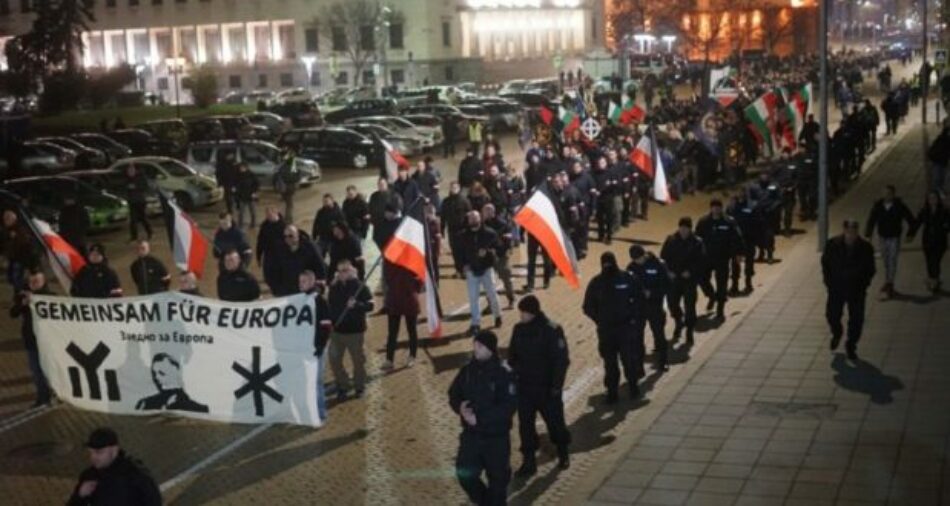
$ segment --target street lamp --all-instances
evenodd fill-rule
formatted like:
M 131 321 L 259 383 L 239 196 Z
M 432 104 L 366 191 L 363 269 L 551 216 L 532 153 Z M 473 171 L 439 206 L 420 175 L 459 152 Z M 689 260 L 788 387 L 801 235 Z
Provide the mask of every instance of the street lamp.
M 174 57 L 166 58 L 166 65 L 170 74 L 174 75 L 175 79 L 175 92 L 176 114 L 179 119 L 181 118 L 180 99 L 180 76 L 185 67 L 186 59 L 180 56 L 178 57 Z
M 305 67 L 307 76 L 307 89 L 309 93 L 311 90 L 313 67 L 317 59 L 315 56 L 302 56 L 301 60 Z
M 662 36 L 662 40 L 667 44 L 667 52 L 670 53 L 672 52 L 672 45 L 675 41 L 677 37 L 674 35 L 664 35 L 666 36 Z

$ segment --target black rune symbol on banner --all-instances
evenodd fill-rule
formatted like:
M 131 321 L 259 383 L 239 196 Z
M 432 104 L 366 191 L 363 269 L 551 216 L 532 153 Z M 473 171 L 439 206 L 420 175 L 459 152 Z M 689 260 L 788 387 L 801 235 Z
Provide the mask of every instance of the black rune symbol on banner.
M 284 396 L 266 384 L 271 379 L 280 374 L 281 368 L 278 363 L 264 371 L 261 371 L 260 347 L 256 346 L 252 348 L 252 366 L 250 371 L 237 362 L 233 362 L 232 369 L 244 378 L 248 382 L 234 392 L 235 398 L 240 399 L 252 392 L 254 398 L 255 412 L 257 416 L 264 416 L 263 394 L 266 394 L 274 400 L 278 402 L 282 402 Z

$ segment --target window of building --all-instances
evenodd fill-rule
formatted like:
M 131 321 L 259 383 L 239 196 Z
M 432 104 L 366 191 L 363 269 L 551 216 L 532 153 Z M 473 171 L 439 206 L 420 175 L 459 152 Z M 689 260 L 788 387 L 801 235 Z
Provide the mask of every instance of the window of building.
M 319 52 L 319 33 L 317 27 L 305 28 L 305 51 L 308 53 L 315 53 Z
M 282 87 L 291 87 L 294 85 L 293 80 L 293 75 L 290 73 L 280 73 L 280 83 Z
M 395 69 L 391 71 L 391 83 L 398 85 L 405 83 L 405 71 L 401 69 Z
M 332 29 L 332 47 L 333 51 L 345 51 L 347 47 L 346 34 L 343 27 L 338 27 L 334 26 Z
M 5 15 L 3 16 L 10 14 L 10 9 L 9 0 L 0 0 L 0 15 Z
M 362 50 L 367 51 L 373 51 L 375 48 L 375 34 L 373 26 L 362 26 L 360 29 L 360 45 Z
M 166 77 L 160 77 L 156 79 L 157 88 L 160 90 L 168 90 L 169 86 L 169 79 Z
M 445 69 L 445 77 L 446 81 L 451 82 L 453 82 L 455 79 L 454 71 L 454 67 L 450 66 L 446 66 Z
M 267 74 L 258 74 L 258 87 L 261 88 L 266 88 L 268 85 L 268 78 Z
M 279 59 L 295 59 L 297 50 L 296 45 L 295 26 L 292 24 L 276 25 L 277 37 L 279 43 L 277 49 L 278 53 L 274 56 Z
M 238 89 L 242 88 L 242 79 L 240 75 L 229 75 L 229 87 L 233 89 Z
M 337 74 L 337 75 L 335 79 L 335 83 L 338 85 L 345 85 L 349 84 L 348 78 L 348 74 L 346 71 L 342 71 Z
M 404 49 L 403 31 L 403 27 L 402 23 L 394 23 L 390 25 L 389 29 L 390 49 Z
M 367 85 L 371 85 L 375 84 L 376 79 L 373 70 L 364 70 L 362 74 L 362 84 Z
M 310 86 L 318 87 L 321 86 L 321 76 L 319 72 L 315 70 L 311 72 L 310 79 L 310 83 L 309 81 Z
M 451 47 L 451 25 L 450 21 L 442 21 L 442 42 L 444 47 Z

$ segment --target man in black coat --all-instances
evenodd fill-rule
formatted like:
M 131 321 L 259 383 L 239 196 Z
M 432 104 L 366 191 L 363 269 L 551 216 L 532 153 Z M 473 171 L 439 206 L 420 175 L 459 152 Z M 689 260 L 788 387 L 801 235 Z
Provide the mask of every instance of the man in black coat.
M 271 274 L 273 278 L 267 282 L 275 296 L 283 296 L 298 293 L 298 277 L 303 271 L 308 270 L 313 271 L 319 281 L 327 279 L 327 270 L 322 256 L 311 239 L 294 225 L 286 225 L 284 232 L 284 242 L 277 250 L 275 257 L 276 266 Z
M 117 274 L 108 264 L 105 254 L 105 248 L 100 244 L 93 244 L 89 249 L 87 264 L 82 267 L 74 279 L 70 290 L 72 297 L 99 298 L 121 297 L 123 293 Z
M 255 246 L 255 256 L 258 264 L 262 269 L 263 275 L 265 280 L 273 292 L 274 287 L 270 284 L 275 278 L 275 274 L 278 270 L 277 255 L 284 242 L 283 235 L 287 225 L 275 205 L 268 205 L 265 209 L 265 217 L 259 229 Z
M 640 394 L 637 383 L 642 374 L 642 356 L 640 352 L 643 346 L 642 325 L 640 321 L 642 317 L 641 310 L 643 291 L 642 285 L 628 273 L 621 270 L 613 253 L 607 251 L 601 255 L 601 272 L 592 278 L 586 290 L 582 311 L 597 325 L 598 350 L 604 362 L 605 375 L 604 382 L 607 393 L 606 401 L 609 405 L 617 402 L 620 376 L 619 359 L 628 383 L 631 398 L 638 398 Z
M 719 199 L 713 199 L 710 204 L 710 213 L 700 219 L 696 228 L 696 234 L 703 242 L 705 246 L 706 260 L 706 271 L 700 282 L 700 286 L 709 300 L 706 310 L 716 309 L 716 318 L 721 321 L 725 321 L 725 314 L 724 310 L 727 297 L 727 286 L 729 274 L 730 260 L 742 250 L 743 239 L 735 220 L 724 214 L 722 203 Z M 713 290 L 710 278 L 715 277 L 716 288 Z
M 130 270 L 131 276 L 137 288 L 139 295 L 147 295 L 167 291 L 171 280 L 171 277 L 167 270 L 160 260 L 150 254 L 150 242 L 142 240 L 137 245 L 136 252 L 137 258 L 130 266 Z
M 232 216 L 228 213 L 219 213 L 219 227 L 217 228 L 213 237 L 213 254 L 220 262 L 224 253 L 233 250 L 239 252 L 243 263 L 246 267 L 250 263 L 253 253 L 246 234 L 239 228 L 234 225 Z
M 349 185 L 346 189 L 346 196 L 341 207 L 347 224 L 350 228 L 361 240 L 366 238 L 371 220 L 370 208 L 363 195 L 358 192 L 355 186 Z
M 569 446 L 571 437 L 565 422 L 562 392 L 570 360 L 567 343 L 561 326 L 547 317 L 541 309 L 538 299 L 531 294 L 519 300 L 518 307 L 522 320 L 514 326 L 508 353 L 508 362 L 517 378 L 519 429 L 523 462 L 515 476 L 526 477 L 533 475 L 537 470 L 535 454 L 540 444 L 535 424 L 536 416 L 539 412 L 544 420 L 551 438 L 558 451 L 559 467 L 566 470 L 569 466 Z
M 632 245 L 629 250 L 631 261 L 627 268 L 627 272 L 637 279 L 643 288 L 643 317 L 641 323 L 640 335 L 644 335 L 645 326 L 648 322 L 654 341 L 654 351 L 655 369 L 662 371 L 668 371 L 668 343 L 665 333 L 666 314 L 662 304 L 669 293 L 670 283 L 670 274 L 664 263 L 651 252 L 646 252 L 641 245 Z M 641 356 L 645 356 L 645 352 L 641 350 Z
M 705 262 L 705 250 L 702 241 L 692 233 L 692 218 L 684 217 L 679 220 L 678 230 L 666 238 L 661 249 L 661 257 L 666 264 L 672 280 L 668 297 L 668 305 L 675 323 L 673 339 L 678 339 L 685 327 L 687 343 L 693 343 L 693 333 L 697 317 L 696 313 L 697 283 Z
M 116 505 L 161 506 L 162 502 L 161 492 L 149 472 L 140 461 L 130 456 L 120 449 L 118 437 L 111 428 L 98 428 L 91 433 L 86 443 L 91 465 L 81 473 L 77 484 L 66 506 L 95 506 Z
M 896 194 L 896 188 L 892 185 L 886 185 L 885 196 L 873 205 L 865 231 L 865 236 L 870 240 L 876 228 L 878 235 L 881 258 L 885 273 L 885 283 L 881 290 L 882 298 L 891 298 L 896 292 L 894 288 L 904 221 L 912 230 L 915 225 L 915 218 L 910 210 Z
M 371 312 L 374 306 L 372 296 L 366 286 L 358 279 L 356 270 L 348 260 L 341 260 L 337 265 L 337 274 L 330 286 L 327 299 L 330 319 L 334 324 L 330 336 L 328 360 L 338 388 L 338 396 L 342 401 L 347 397 L 351 387 L 351 381 L 343 363 L 344 354 L 349 354 L 352 362 L 354 375 L 352 385 L 355 389 L 355 397 L 361 397 L 365 388 L 366 377 L 364 343 L 365 333 L 367 329 L 367 314 Z
M 321 256 L 327 256 L 329 245 L 333 235 L 332 229 L 334 224 L 345 221 L 345 217 L 340 207 L 336 202 L 332 194 L 327 193 L 323 195 L 322 207 L 316 212 L 311 232 L 311 237 L 316 243 Z
M 247 164 L 241 163 L 235 176 L 234 189 L 234 200 L 237 207 L 238 215 L 238 227 L 243 229 L 245 213 L 249 216 L 250 223 L 249 226 L 251 229 L 255 228 L 257 222 L 256 217 L 256 210 L 255 203 L 260 187 L 258 179 L 250 170 Z
M 78 202 L 75 195 L 69 194 L 63 196 L 63 205 L 60 209 L 58 224 L 59 226 L 59 235 L 68 243 L 75 248 L 78 253 L 84 256 L 86 255 L 86 240 L 90 224 L 90 217 L 88 212 L 83 204 Z
M 441 223 L 443 236 L 447 236 L 452 255 L 457 277 L 460 278 L 464 277 L 462 259 L 461 235 L 465 230 L 467 223 L 466 216 L 468 212 L 472 210 L 470 200 L 461 196 L 461 188 L 458 182 L 452 181 L 450 185 L 450 194 L 441 202 Z
M 40 364 L 37 342 L 33 326 L 33 320 L 30 305 L 32 295 L 53 295 L 47 285 L 44 273 L 38 270 L 29 274 L 25 288 L 17 292 L 14 298 L 14 302 L 9 311 L 10 318 L 21 318 L 21 336 L 27 353 L 28 363 L 33 379 L 36 395 L 34 406 L 49 404 L 51 399 L 51 392 L 45 375 Z
M 848 322 L 846 348 L 849 359 L 857 360 L 856 347 L 863 329 L 866 292 L 876 272 L 873 246 L 859 235 L 858 221 L 848 220 L 844 222 L 844 233 L 829 240 L 821 259 L 824 284 L 827 289 L 826 317 L 832 333 L 831 349 L 835 350 L 839 345 L 844 330 L 841 323 L 844 307 L 847 306 L 849 318 Z
M 234 190 L 237 174 L 237 163 L 232 152 L 225 153 L 217 162 L 215 169 L 215 177 L 218 184 L 224 191 L 224 198 L 226 209 L 229 214 L 234 212 Z
M 223 255 L 223 269 L 219 274 L 217 282 L 218 299 L 231 302 L 251 302 L 260 299 L 260 290 L 257 279 L 245 269 L 242 263 L 240 254 L 235 250 L 230 250 Z
M 124 186 L 129 209 L 129 219 L 130 241 L 137 241 L 138 233 L 138 224 L 141 224 L 146 233 L 147 238 L 151 240 L 152 232 L 152 228 L 147 219 L 146 210 L 147 197 L 151 191 L 150 183 L 144 173 L 137 170 L 134 164 L 129 164 L 126 169 Z
M 473 342 L 473 359 L 459 370 L 449 389 L 449 401 L 451 409 L 460 416 L 462 431 L 456 462 L 456 474 L 461 485 L 474 505 L 501 506 L 507 504 L 507 487 L 511 477 L 510 460 L 510 433 L 513 415 L 517 407 L 517 394 L 513 376 L 505 367 L 498 356 L 497 338 L 493 332 L 487 330 L 476 333 Z M 487 485 L 480 479 L 483 471 L 487 478 Z

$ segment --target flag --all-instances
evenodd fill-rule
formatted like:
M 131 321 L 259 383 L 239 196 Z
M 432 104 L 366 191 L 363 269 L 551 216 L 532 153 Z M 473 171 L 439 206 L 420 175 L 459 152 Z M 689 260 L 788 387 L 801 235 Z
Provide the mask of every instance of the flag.
M 180 209 L 174 202 L 161 192 L 158 193 L 164 210 L 169 238 L 169 242 L 172 246 L 173 258 L 174 263 L 181 271 L 194 273 L 196 277 L 201 279 L 209 247 L 207 240 L 194 220 Z
M 625 107 L 621 115 L 620 121 L 624 124 L 628 124 L 632 122 L 642 123 L 645 119 L 646 113 L 643 109 L 635 105 L 631 101 L 627 103 L 628 107 Z
M 672 201 L 665 174 L 665 169 L 662 161 L 663 157 L 658 153 L 656 157 L 656 175 L 653 180 L 653 198 L 658 201 L 667 204 L 671 203 Z
M 549 109 L 546 105 L 542 105 L 540 108 L 539 114 L 542 121 L 547 125 L 551 125 L 554 119 L 554 112 Z
M 29 218 L 32 224 L 32 228 L 41 240 L 47 255 L 51 269 L 66 293 L 70 292 L 72 280 L 82 267 L 86 264 L 86 260 L 76 249 L 53 230 L 47 222 L 36 218 Z
M 698 122 L 693 126 L 692 130 L 696 138 L 707 150 L 711 155 L 718 156 L 719 152 L 719 124 L 718 115 L 722 107 L 715 99 L 707 98 L 703 100 L 702 106 L 703 112 Z
M 559 106 L 559 119 L 563 126 L 562 129 L 565 132 L 569 132 L 580 127 L 580 120 L 578 114 L 572 109 Z
M 804 125 L 804 119 L 810 107 L 811 84 L 809 83 L 801 88 L 799 91 L 793 92 L 786 104 L 786 111 L 790 122 L 793 128 L 796 140 Z
M 425 290 L 428 329 L 432 337 L 441 337 L 441 320 L 438 301 L 438 296 L 426 253 L 426 232 L 423 223 L 418 219 L 406 214 L 393 236 L 384 247 L 383 255 L 386 260 L 411 272 L 419 279 L 424 282 Z
M 738 98 L 738 84 L 734 78 L 735 72 L 729 65 L 722 68 L 710 70 L 709 93 L 716 101 L 724 107 L 727 107 Z
M 397 177 L 397 172 L 400 167 L 409 167 L 410 165 L 403 155 L 384 139 L 377 137 L 378 140 L 383 149 L 384 164 L 385 174 L 389 182 L 395 181 Z
M 578 270 L 576 256 L 571 241 L 561 226 L 553 203 L 545 191 L 546 186 L 541 186 L 531 197 L 513 219 L 538 241 L 571 287 L 575 289 L 579 288 Z
M 745 108 L 744 114 L 749 121 L 752 130 L 760 144 L 766 145 L 770 154 L 774 152 L 774 144 L 772 126 L 774 123 L 774 115 L 778 100 L 778 96 L 773 92 L 767 92 L 761 96 L 751 104 Z
M 637 145 L 633 151 L 629 156 L 630 161 L 650 178 L 654 178 L 653 149 L 653 144 L 650 135 L 645 134 L 640 139 Z
M 610 99 L 608 109 L 608 121 L 615 124 L 619 123 L 623 112 L 620 106 L 619 106 L 612 100 Z

